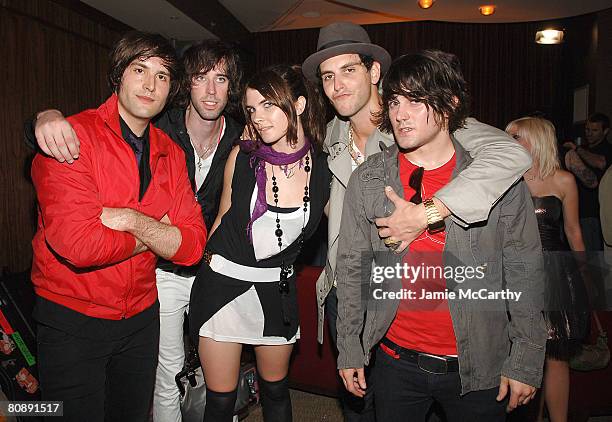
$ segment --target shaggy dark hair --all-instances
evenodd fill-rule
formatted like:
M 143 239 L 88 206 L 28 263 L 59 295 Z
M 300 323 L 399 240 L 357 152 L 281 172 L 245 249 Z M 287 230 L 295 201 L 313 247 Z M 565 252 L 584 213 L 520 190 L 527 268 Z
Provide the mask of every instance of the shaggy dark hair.
M 306 108 L 300 116 L 300 120 L 306 137 L 318 148 L 322 145 L 326 133 L 325 107 L 322 97 L 315 85 L 304 77 L 299 66 L 277 65 L 267 68 L 255 74 L 246 85 L 246 89 L 251 88 L 256 90 L 265 98 L 281 109 L 287 117 L 288 121 L 287 135 L 287 142 L 293 146 L 297 141 L 297 115 L 294 104 L 301 95 L 306 99 Z M 250 133 L 256 134 L 256 141 L 262 142 L 246 109 L 246 95 L 243 95 L 242 106 Z
M 156 57 L 160 58 L 170 74 L 170 89 L 166 104 L 170 104 L 180 89 L 182 68 L 178 60 L 175 50 L 169 42 L 162 35 L 136 31 L 132 31 L 125 34 L 115 45 L 110 55 L 110 64 L 108 76 L 109 86 L 113 92 L 118 93 L 120 89 L 122 76 L 126 68 L 135 60 L 146 60 L 152 57 Z
M 241 60 L 239 55 L 234 47 L 228 43 L 217 40 L 204 40 L 188 48 L 183 55 L 183 65 L 185 69 L 184 88 L 184 93 L 182 100 L 182 105 L 186 107 L 189 102 L 191 86 L 194 78 L 199 75 L 207 73 L 219 65 L 224 65 L 226 75 L 229 79 L 228 102 L 225 111 L 231 114 L 238 111 L 242 78 L 243 74 Z
M 603 130 L 608 129 L 610 126 L 610 120 L 608 116 L 602 113 L 597 112 L 592 114 L 588 117 L 588 122 L 595 123 L 601 123 L 602 127 Z
M 403 96 L 411 100 L 424 103 L 428 110 L 432 108 L 434 120 L 439 127 L 448 129 L 450 134 L 465 125 L 465 121 L 469 114 L 470 99 L 466 83 L 463 77 L 458 59 L 455 55 L 437 50 L 425 50 L 417 53 L 401 56 L 392 63 L 384 78 L 382 86 L 382 111 L 375 116 L 375 121 L 383 132 L 392 133 L 392 127 L 389 116 L 389 101 L 396 96 Z

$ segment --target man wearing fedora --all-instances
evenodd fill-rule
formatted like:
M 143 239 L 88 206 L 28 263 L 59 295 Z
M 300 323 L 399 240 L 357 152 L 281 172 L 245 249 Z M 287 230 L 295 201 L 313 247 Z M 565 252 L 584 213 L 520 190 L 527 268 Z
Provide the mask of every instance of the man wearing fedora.
M 328 164 L 333 175 L 328 215 L 328 252 L 325 267 L 317 282 L 318 322 L 318 340 L 322 343 L 324 315 L 327 311 L 332 338 L 336 341 L 337 298 L 336 291 L 336 265 L 341 217 L 346 186 L 353 171 L 371 155 L 381 151 L 381 145 L 389 146 L 394 143 L 393 135 L 381 132 L 372 119 L 381 112 L 381 99 L 378 89 L 378 84 L 391 63 L 391 56 L 385 49 L 371 42 L 369 36 L 361 26 L 346 22 L 336 22 L 320 29 L 316 52 L 306 58 L 302 66 L 303 74 L 311 80 L 320 82 L 337 115 L 328 125 L 324 148 L 329 153 Z M 531 165 L 530 155 L 502 131 L 469 118 L 464 128 L 455 131 L 455 138 L 473 158 L 473 162 L 447 185 L 436 193 L 427 212 L 424 204 L 412 205 L 392 190 L 386 193 L 396 209 L 389 217 L 376 219 L 380 236 L 399 253 L 427 228 L 434 226 L 449 215 L 458 224 L 464 227 L 486 219 L 492 206 L 512 184 L 516 182 Z M 368 388 L 363 400 L 344 394 L 342 401 L 346 420 L 374 421 L 372 389 Z

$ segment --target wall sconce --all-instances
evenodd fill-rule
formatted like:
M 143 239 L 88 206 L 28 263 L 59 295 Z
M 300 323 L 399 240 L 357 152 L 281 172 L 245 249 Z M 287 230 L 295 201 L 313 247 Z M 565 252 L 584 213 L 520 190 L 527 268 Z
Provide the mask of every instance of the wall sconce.
M 479 7 L 479 9 L 480 13 L 484 16 L 488 16 L 494 14 L 496 7 L 495 5 L 483 5 Z
M 433 6 L 435 0 L 418 0 L 418 5 L 423 9 L 427 9 Z
M 547 29 L 546 30 L 538 31 L 536 33 L 535 42 L 539 44 L 558 44 L 562 43 L 564 35 L 563 30 Z

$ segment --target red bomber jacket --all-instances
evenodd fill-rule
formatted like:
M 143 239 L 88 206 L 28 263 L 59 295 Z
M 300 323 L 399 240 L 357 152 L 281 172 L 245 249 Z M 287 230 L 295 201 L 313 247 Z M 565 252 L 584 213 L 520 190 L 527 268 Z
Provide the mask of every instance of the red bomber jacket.
M 167 214 L 172 224 L 180 230 L 182 238 L 181 245 L 171 260 L 180 265 L 194 265 L 201 259 L 206 240 L 206 232 L 200 208 L 194 197 L 187 174 L 184 153 L 165 133 L 149 124 L 151 181 L 143 197 L 139 200 L 139 172 L 134 153 L 121 134 L 117 96 L 113 95 L 97 109 L 87 110 L 68 118 L 80 141 L 80 158 L 69 166 L 39 154 L 35 158 L 32 165 L 32 178 L 36 189 L 39 209 L 38 228 L 33 240 L 33 252 L 32 281 L 36 292 L 39 296 L 91 317 L 116 320 L 133 316 L 150 307 L 157 298 L 155 271 L 157 257 L 150 251 L 131 256 L 137 242 L 132 234 L 106 228 L 100 218 L 103 207 L 131 208 L 158 220 Z

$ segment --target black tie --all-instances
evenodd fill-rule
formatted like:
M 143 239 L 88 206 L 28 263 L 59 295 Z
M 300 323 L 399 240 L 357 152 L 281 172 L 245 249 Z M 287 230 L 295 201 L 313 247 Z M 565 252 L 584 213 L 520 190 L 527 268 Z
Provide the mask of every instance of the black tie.
M 143 151 L 144 143 L 143 139 L 138 137 L 135 135 L 130 131 L 128 132 L 126 141 L 129 143 L 133 150 L 135 154 L 138 165 L 139 167 Z

